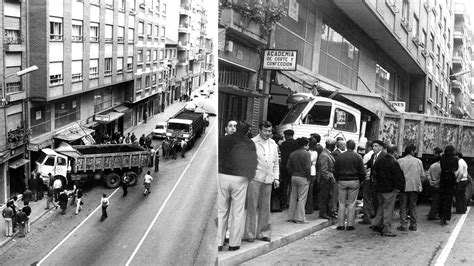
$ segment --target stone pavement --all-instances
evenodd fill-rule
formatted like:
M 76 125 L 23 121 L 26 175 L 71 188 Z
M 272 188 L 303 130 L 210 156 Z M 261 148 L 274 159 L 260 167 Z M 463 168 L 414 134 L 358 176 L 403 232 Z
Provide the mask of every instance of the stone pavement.
M 305 224 L 296 224 L 291 222 L 287 222 L 287 210 L 280 212 L 272 213 L 272 233 L 271 242 L 265 242 L 258 240 L 252 243 L 246 242 L 243 241 L 240 249 L 236 251 L 228 251 L 228 246 L 224 246 L 224 251 L 218 252 L 218 265 L 236 265 L 279 248 L 292 242 L 296 241 L 317 231 L 337 223 L 336 219 L 327 220 L 319 218 L 319 212 L 317 211 L 310 215 L 306 215 L 306 218 L 309 223 Z
M 157 122 L 166 121 L 177 112 L 185 106 L 185 102 L 176 101 L 172 104 L 171 104 L 165 108 L 164 112 L 159 113 L 149 118 L 146 124 L 142 123 L 126 130 L 125 129 L 124 136 L 129 132 L 134 132 L 137 137 L 141 136 L 143 134 L 147 135 L 151 133 L 155 126 Z M 30 225 L 31 225 L 46 214 L 50 212 L 56 211 L 54 207 L 49 210 L 45 210 L 46 204 L 46 195 L 43 199 L 36 202 L 30 202 L 29 204 L 33 212 L 30 215 Z M 0 248 L 6 244 L 11 240 L 18 236 L 18 229 L 13 237 L 6 237 L 5 232 L 5 223 L 2 217 L 0 217 Z M 17 202 L 17 205 L 20 209 L 24 206 L 20 196 Z M 208 86 L 208 81 L 200 87 Z M 3 210 L 4 206 L 0 206 L 0 212 Z

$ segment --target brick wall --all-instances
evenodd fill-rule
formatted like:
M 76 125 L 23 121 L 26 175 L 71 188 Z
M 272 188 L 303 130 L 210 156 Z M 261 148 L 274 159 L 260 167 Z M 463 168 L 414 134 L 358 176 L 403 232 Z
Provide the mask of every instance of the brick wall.
M 47 46 L 49 37 L 48 33 L 47 0 L 36 0 L 34 1 L 29 1 L 30 12 L 28 12 L 29 26 L 29 34 L 27 38 L 29 46 L 29 59 L 30 65 L 36 65 L 39 69 L 29 74 L 30 88 L 30 97 L 40 97 L 47 98 L 48 66 L 48 59 Z

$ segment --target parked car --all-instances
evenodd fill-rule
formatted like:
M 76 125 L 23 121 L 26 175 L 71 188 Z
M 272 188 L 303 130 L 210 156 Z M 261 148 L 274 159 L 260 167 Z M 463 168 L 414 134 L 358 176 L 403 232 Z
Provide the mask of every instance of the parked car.
M 165 122 L 158 122 L 152 132 L 152 136 L 155 138 L 166 138 L 167 123 Z

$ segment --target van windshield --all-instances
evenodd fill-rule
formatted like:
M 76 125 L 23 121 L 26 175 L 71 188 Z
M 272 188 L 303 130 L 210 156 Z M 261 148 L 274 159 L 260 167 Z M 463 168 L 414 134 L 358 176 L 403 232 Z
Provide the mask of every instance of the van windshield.
M 155 129 L 164 129 L 164 125 L 156 125 Z
M 301 114 L 308 104 L 308 102 L 301 102 L 294 105 L 285 116 L 281 123 L 280 122 L 281 125 L 294 123 L 300 114 Z

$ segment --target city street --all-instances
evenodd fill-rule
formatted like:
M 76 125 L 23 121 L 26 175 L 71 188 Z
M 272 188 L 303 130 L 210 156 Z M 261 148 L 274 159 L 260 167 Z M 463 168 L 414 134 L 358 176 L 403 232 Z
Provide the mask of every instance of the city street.
M 419 205 L 419 226 L 416 232 L 410 231 L 402 232 L 395 229 L 399 224 L 398 209 L 392 226 L 397 237 L 383 237 L 371 230 L 368 225 L 356 224 L 356 231 L 336 231 L 336 225 L 331 226 L 290 244 L 265 255 L 256 258 L 245 263 L 245 265 L 285 265 L 292 264 L 315 265 L 434 265 L 438 263 L 446 265 L 474 265 L 472 233 L 474 229 L 474 214 L 471 210 L 466 216 L 465 222 L 460 229 L 459 234 L 452 245 L 452 249 L 449 249 L 450 238 L 463 215 L 453 214 L 451 223 L 444 227 L 440 225 L 439 221 L 427 221 L 426 216 L 430 207 L 426 205 Z
M 186 154 L 186 158 L 170 159 L 160 159 L 160 173 L 153 173 L 152 193 L 147 196 L 143 196 L 143 187 L 140 182 L 134 187 L 129 188 L 129 194 L 123 198 L 121 188 L 109 190 L 100 185 L 93 186 L 90 190 L 86 188 L 84 209 L 78 215 L 74 215 L 71 205 L 66 215 L 60 215 L 58 211 L 51 211 L 32 225 L 31 233 L 25 238 L 10 242 L 0 249 L 1 264 L 20 265 L 39 263 L 43 265 L 62 265 L 67 261 L 67 265 L 120 265 L 129 264 L 133 265 L 156 264 L 210 264 L 217 253 L 214 248 L 215 225 L 212 212 L 216 194 L 215 176 L 217 167 L 216 142 L 217 135 L 216 118 L 211 116 L 210 125 L 206 132 Z M 104 193 L 110 194 L 110 205 L 108 209 L 108 218 L 101 222 L 100 195 Z M 154 146 L 159 141 L 154 140 Z

